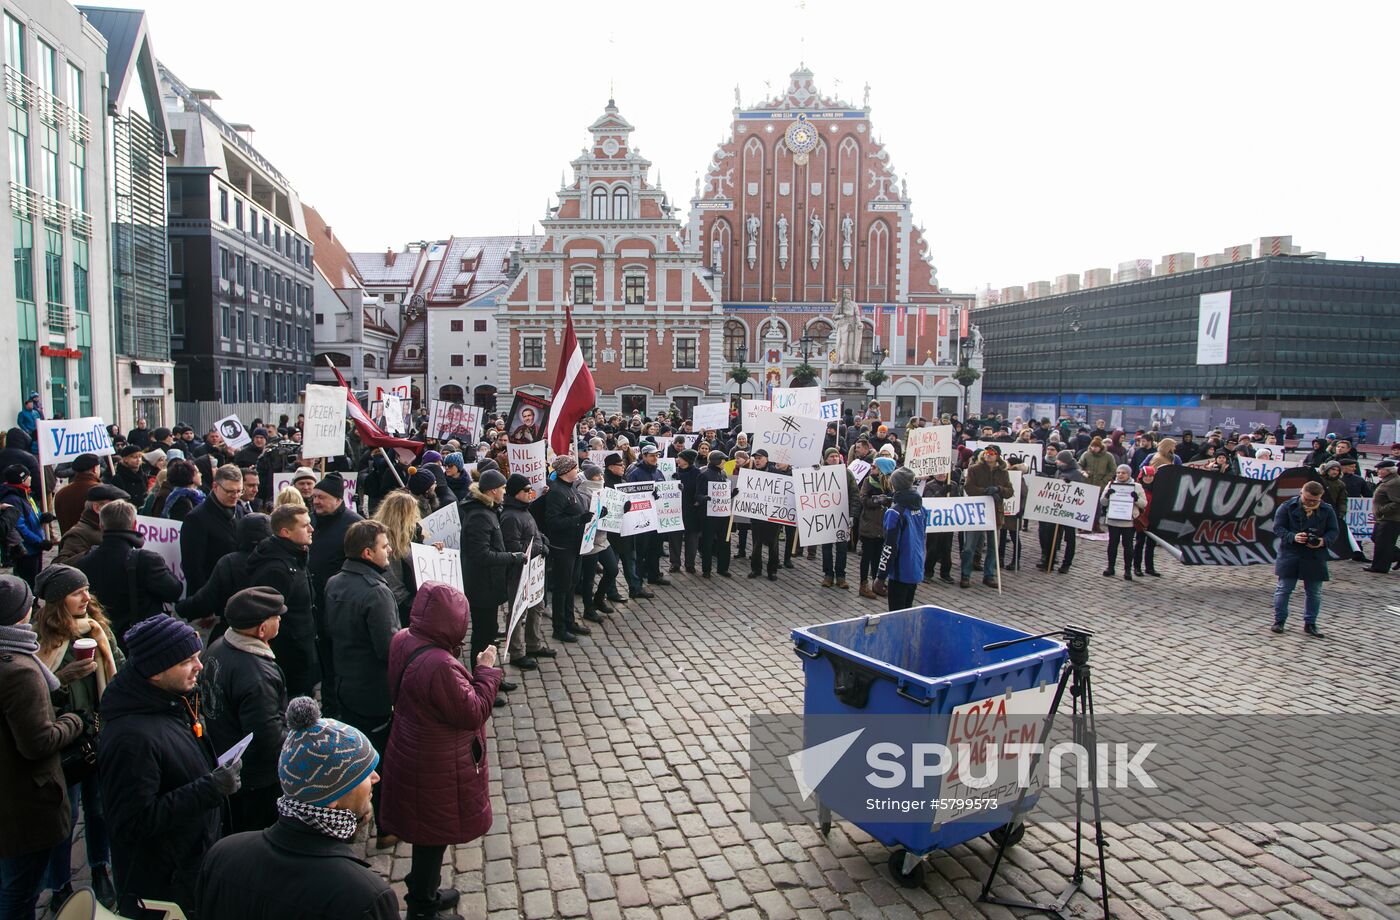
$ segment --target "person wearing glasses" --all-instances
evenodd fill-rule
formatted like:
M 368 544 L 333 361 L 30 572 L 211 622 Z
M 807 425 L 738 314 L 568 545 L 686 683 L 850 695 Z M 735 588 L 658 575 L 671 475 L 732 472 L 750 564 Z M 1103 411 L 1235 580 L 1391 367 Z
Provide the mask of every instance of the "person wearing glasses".
M 207 499 L 191 510 L 183 522 L 180 534 L 181 561 L 186 583 L 187 593 L 192 594 L 198 591 L 210 577 L 219 558 L 238 549 L 237 524 L 242 515 L 239 504 L 243 489 L 242 472 L 238 466 L 226 464 L 216 470 Z

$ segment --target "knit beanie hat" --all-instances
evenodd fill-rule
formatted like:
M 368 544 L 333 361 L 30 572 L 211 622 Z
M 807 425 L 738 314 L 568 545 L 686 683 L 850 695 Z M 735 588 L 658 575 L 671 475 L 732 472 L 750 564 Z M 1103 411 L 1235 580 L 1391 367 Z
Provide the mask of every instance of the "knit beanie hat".
M 518 473 L 512 473 L 506 482 L 506 495 L 513 496 L 526 489 L 531 487 L 531 481 L 528 477 Z
M 698 452 L 693 449 L 684 449 L 678 455 L 678 459 L 684 459 L 689 465 L 693 466 L 698 458 Z
M 1128 473 L 1130 476 L 1132 472 L 1130 465 L 1126 464 L 1119 464 L 1116 468 L 1116 473 Z M 1058 456 L 1057 459 L 1058 462 Z
M 586 479 L 590 480 L 603 475 L 603 468 L 588 462 L 584 462 L 581 466 L 582 475 Z
M 441 453 L 435 450 L 425 450 L 422 455 L 420 462 L 424 464 L 436 462 L 440 463 L 443 458 Z
M 443 458 L 443 464 L 445 468 L 454 468 L 461 470 L 465 470 L 465 462 L 463 453 L 455 451 L 446 454 Z
M 292 481 L 293 485 L 302 480 L 308 479 L 313 481 L 313 484 L 317 479 L 317 475 L 310 467 L 298 467 L 295 472 Z
M 35 592 L 41 600 L 48 602 L 59 601 L 71 593 L 89 585 L 88 577 L 80 569 L 64 564 L 50 564 L 39 573 L 35 580 Z
M 261 586 L 242 589 L 236 593 L 226 602 L 224 617 L 230 629 L 242 629 L 255 628 L 267 619 L 284 614 L 287 610 L 281 594 L 273 588 Z
M 552 467 L 553 471 L 557 474 L 563 474 L 569 472 L 577 467 L 577 460 L 571 455 L 564 454 L 558 456 L 553 460 Z
M 900 467 L 893 472 L 890 481 L 892 490 L 897 492 L 912 488 L 915 480 L 915 475 L 913 471 L 906 467 Z
M 316 484 L 315 490 L 320 491 L 337 499 L 342 499 L 344 494 L 344 481 L 338 472 L 331 472 L 324 477 Z
M 486 458 L 478 461 L 476 469 L 479 476 L 484 474 L 488 471 L 499 471 L 499 465 L 494 459 Z
M 196 631 L 187 623 L 165 614 L 157 614 L 130 627 L 125 636 L 128 662 L 142 678 L 150 678 L 187 659 L 202 650 L 202 644 Z
M 16 485 L 23 483 L 29 475 L 27 470 L 22 464 L 12 464 L 4 469 L 4 479 L 7 484 Z
M 480 476 L 479 487 L 480 491 L 487 492 L 506 485 L 508 480 L 498 470 L 492 469 L 485 472 Z
M 27 583 L 14 575 L 0 575 L 0 626 L 12 626 L 18 624 L 32 608 L 34 596 Z
M 290 702 L 286 711 L 287 734 L 278 760 L 278 776 L 283 793 L 290 798 L 308 805 L 326 807 L 362 783 L 378 765 L 380 755 L 361 731 L 336 719 L 322 718 L 319 705 L 310 697 L 297 697 Z
M 418 469 L 408 479 L 407 485 L 410 492 L 415 495 L 426 495 L 436 484 L 436 478 L 431 471 L 424 469 Z
M 168 461 L 182 460 L 182 461 L 186 459 L 184 451 L 179 449 L 171 448 L 166 454 Z

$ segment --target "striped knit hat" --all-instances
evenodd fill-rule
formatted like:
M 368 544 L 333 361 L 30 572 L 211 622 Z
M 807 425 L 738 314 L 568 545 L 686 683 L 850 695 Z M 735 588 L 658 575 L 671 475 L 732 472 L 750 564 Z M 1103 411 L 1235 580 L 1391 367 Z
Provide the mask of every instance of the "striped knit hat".
M 364 781 L 378 765 L 379 755 L 365 735 L 354 727 L 333 719 L 321 718 L 320 706 L 310 697 L 297 697 L 290 702 L 286 713 L 287 735 L 279 757 L 278 777 L 285 796 L 309 805 L 324 807 L 339 799 Z

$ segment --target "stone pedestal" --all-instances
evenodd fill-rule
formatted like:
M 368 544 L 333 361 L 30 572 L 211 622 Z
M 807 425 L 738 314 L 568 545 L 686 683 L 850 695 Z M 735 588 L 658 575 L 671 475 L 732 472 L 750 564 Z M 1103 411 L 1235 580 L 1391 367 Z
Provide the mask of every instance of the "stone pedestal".
M 843 414 L 845 409 L 851 409 L 859 419 L 862 415 L 869 397 L 869 387 L 864 379 L 862 369 L 858 367 L 839 367 L 830 369 L 826 375 L 827 379 L 823 391 L 825 399 L 841 399 Z

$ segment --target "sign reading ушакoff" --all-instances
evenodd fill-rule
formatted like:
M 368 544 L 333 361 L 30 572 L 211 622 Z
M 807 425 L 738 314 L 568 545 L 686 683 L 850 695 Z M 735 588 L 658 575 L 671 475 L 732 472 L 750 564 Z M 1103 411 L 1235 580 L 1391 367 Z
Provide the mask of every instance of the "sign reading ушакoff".
M 45 466 L 55 465 L 67 462 L 82 454 L 88 453 L 100 456 L 108 456 L 114 453 L 112 442 L 106 430 L 106 422 L 100 417 L 87 417 L 75 419 L 40 419 L 37 423 L 40 463 Z

